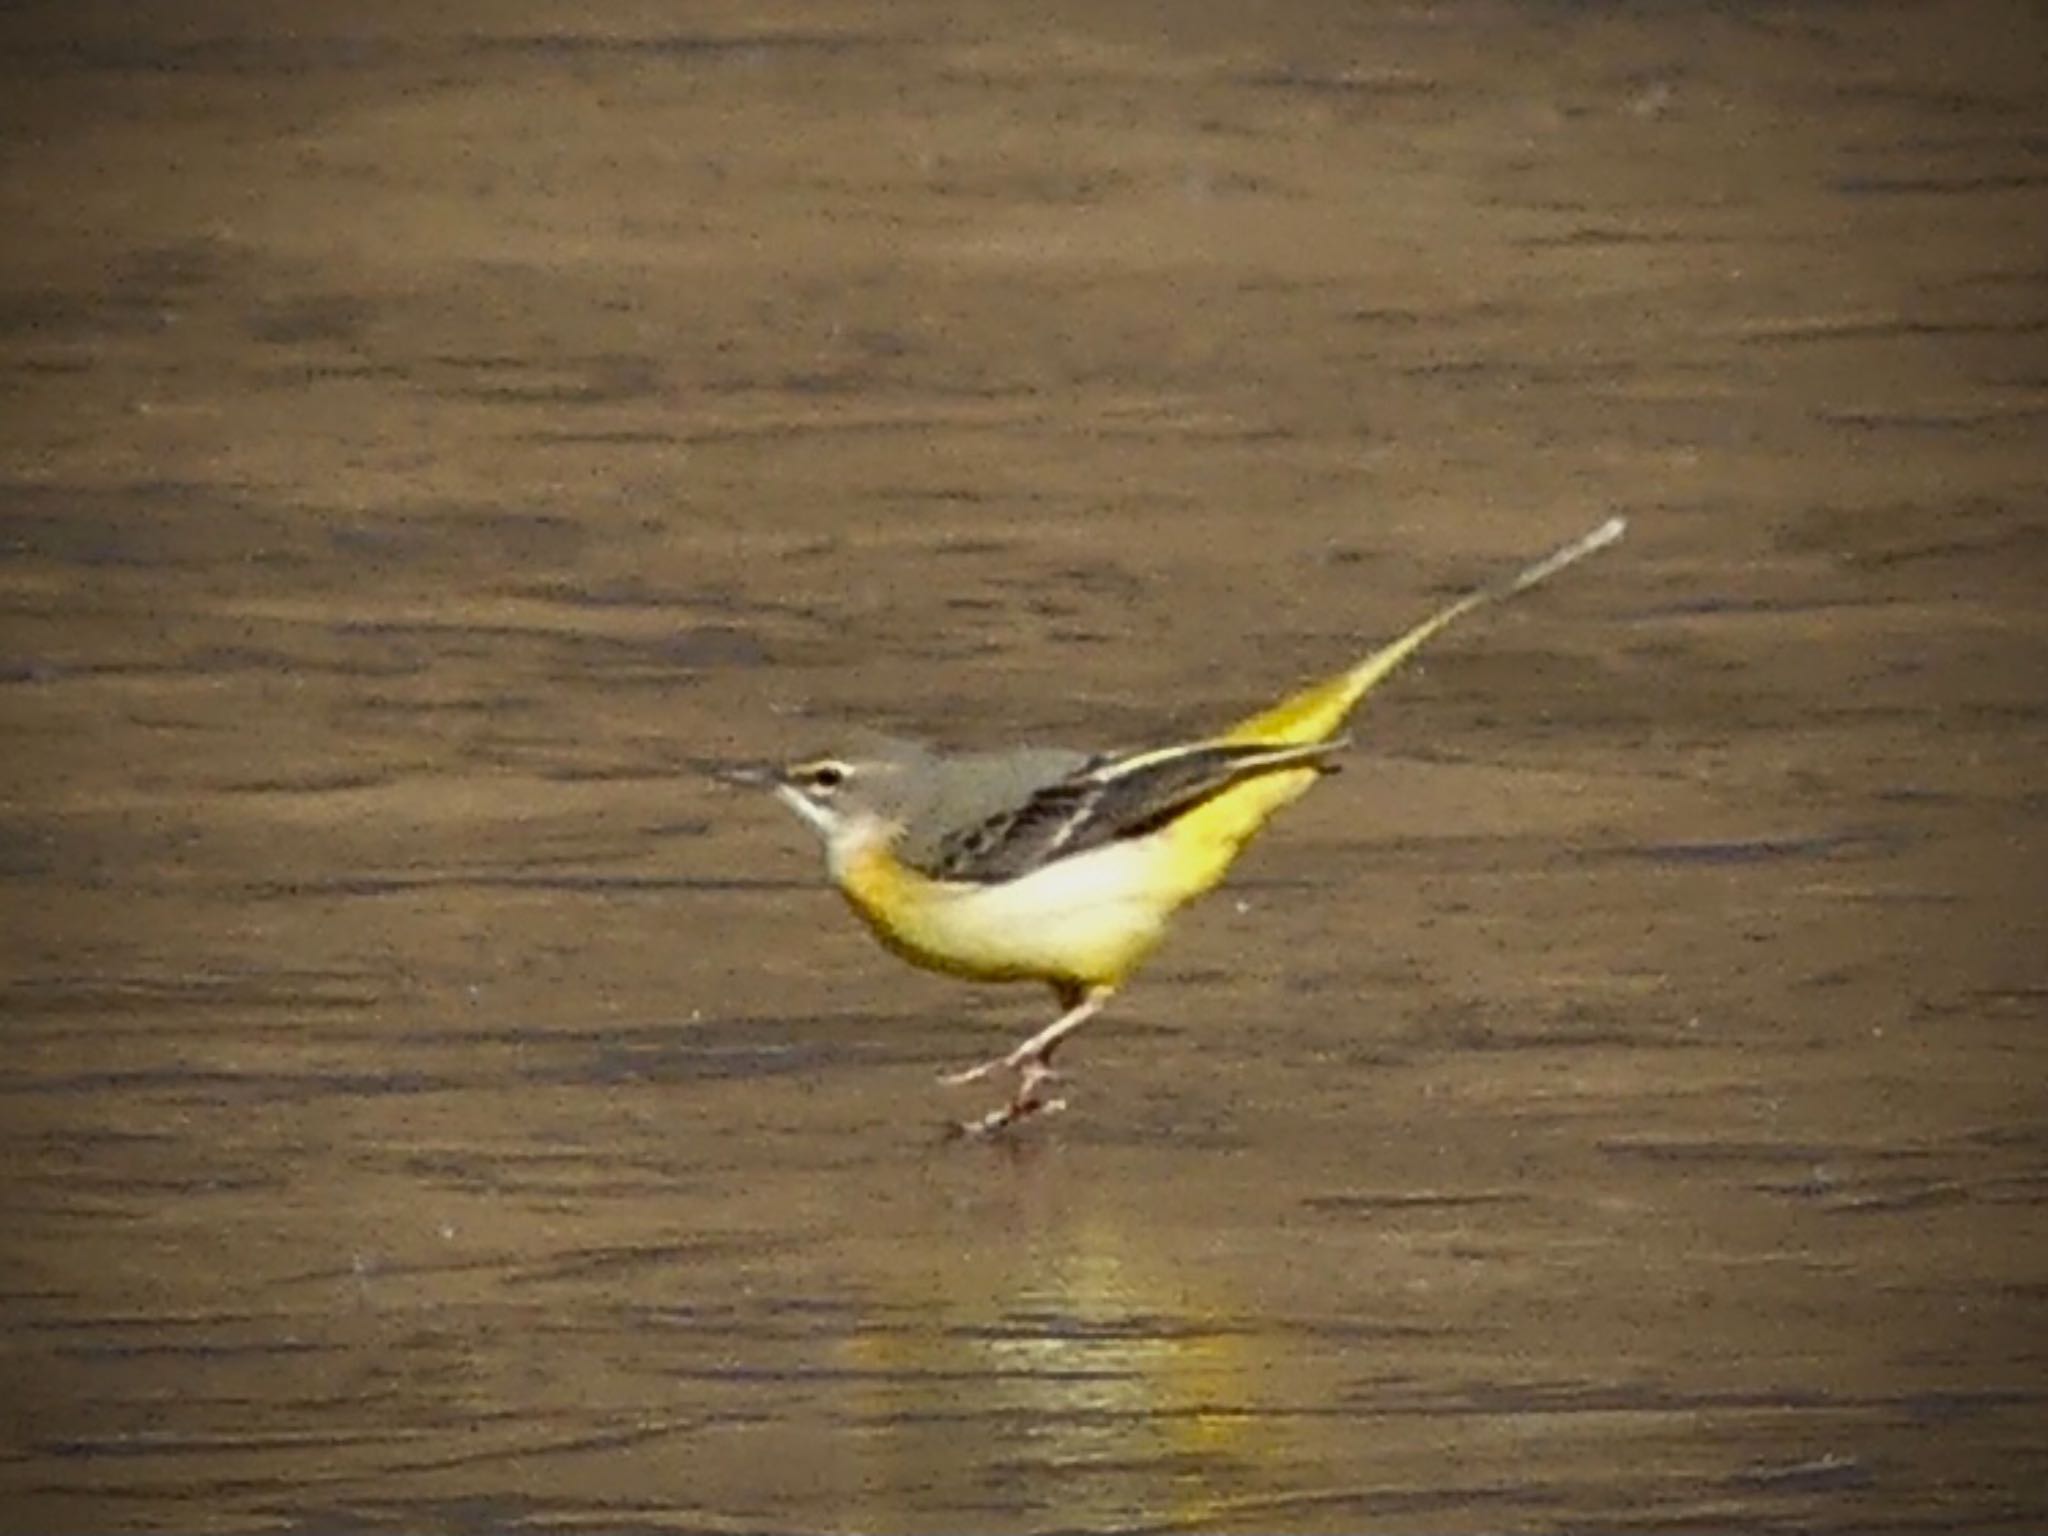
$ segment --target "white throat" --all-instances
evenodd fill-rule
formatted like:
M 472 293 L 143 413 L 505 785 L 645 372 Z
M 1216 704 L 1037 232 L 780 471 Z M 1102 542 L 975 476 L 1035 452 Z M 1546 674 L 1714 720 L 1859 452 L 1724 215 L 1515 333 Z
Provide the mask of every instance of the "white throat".
M 844 811 L 817 803 L 790 785 L 776 785 L 776 796 L 815 832 L 825 845 L 828 865 L 835 875 L 839 874 L 860 854 L 889 841 L 893 830 L 889 824 L 869 811 L 861 810 Z

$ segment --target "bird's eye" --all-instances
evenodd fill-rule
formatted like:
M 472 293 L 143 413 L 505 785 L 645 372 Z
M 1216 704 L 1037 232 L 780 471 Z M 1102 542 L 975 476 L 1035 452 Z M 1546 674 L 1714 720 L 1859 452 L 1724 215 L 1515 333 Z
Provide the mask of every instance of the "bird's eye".
M 835 763 L 824 763 L 811 769 L 808 776 L 810 784 L 814 789 L 828 792 L 837 788 L 844 782 L 848 771 L 842 766 Z

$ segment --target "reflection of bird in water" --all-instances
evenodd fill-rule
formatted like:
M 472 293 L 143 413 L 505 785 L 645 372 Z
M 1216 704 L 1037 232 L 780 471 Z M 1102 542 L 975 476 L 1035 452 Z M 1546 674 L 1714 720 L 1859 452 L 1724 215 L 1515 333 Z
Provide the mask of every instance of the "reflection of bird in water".
M 1617 517 L 1507 579 L 1458 599 L 1350 667 L 1209 738 L 1151 749 L 1094 756 L 1044 749 L 945 757 L 907 743 L 881 741 L 863 751 L 740 775 L 768 786 L 824 840 L 830 876 L 884 946 L 915 965 L 976 981 L 1038 980 L 1053 986 L 1061 1015 L 1008 1053 L 950 1077 L 959 1084 L 1007 1070 L 1018 1074 L 1010 1102 L 964 1128 L 985 1134 L 1063 1102 L 1043 1095 L 1055 1051 L 1068 1034 L 1096 1013 L 1159 942 L 1174 911 L 1219 883 L 1242 848 L 1267 820 L 1334 768 L 1343 725 L 1362 697 L 1440 630 L 1477 607 L 1526 589 L 1621 536 L 1625 524 Z
M 1120 1529 L 1141 1512 L 1178 1527 L 1215 1519 L 1243 1490 L 1271 1484 L 1290 1451 L 1290 1431 L 1276 1409 L 1303 1381 L 1272 1376 L 1271 1339 L 1220 1292 L 1224 1273 L 1194 1273 L 1148 1243 L 1142 1214 L 1086 1202 L 1093 1209 L 1038 1216 L 1007 1210 L 1029 1229 L 1008 1242 L 905 1259 L 888 1281 L 890 1303 L 870 1302 L 865 1322 L 838 1345 L 838 1363 L 853 1372 L 861 1436 L 857 1522 L 861 1529 L 902 1529 L 910 1512 L 986 1527 L 995 1508 L 1015 1516 L 1042 1507 L 1064 1529 Z

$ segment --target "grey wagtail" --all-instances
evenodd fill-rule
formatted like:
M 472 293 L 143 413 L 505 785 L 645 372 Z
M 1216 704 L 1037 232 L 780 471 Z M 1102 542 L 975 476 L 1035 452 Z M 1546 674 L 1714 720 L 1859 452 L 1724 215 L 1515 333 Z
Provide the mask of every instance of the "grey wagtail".
M 1345 669 L 1208 738 L 1144 750 L 1097 754 L 1042 748 L 943 756 L 914 744 L 877 739 L 856 752 L 732 775 L 742 782 L 766 785 L 823 840 L 831 880 L 881 943 L 899 957 L 921 967 L 978 982 L 1038 981 L 1051 984 L 1062 1010 L 1058 1018 L 1003 1055 L 946 1078 L 957 1085 L 1007 1070 L 1018 1075 L 1010 1102 L 961 1128 L 971 1134 L 991 1134 L 1032 1113 L 1065 1107 L 1040 1091 L 1055 1077 L 1050 1061 L 1060 1042 L 1098 1011 L 1159 943 L 1174 912 L 1217 885 L 1251 837 L 1278 811 L 1314 785 L 1349 739 L 1338 734 L 1360 699 L 1438 632 L 1472 610 L 1527 589 L 1622 536 L 1626 523 L 1617 517 L 1496 584 L 1468 593 Z

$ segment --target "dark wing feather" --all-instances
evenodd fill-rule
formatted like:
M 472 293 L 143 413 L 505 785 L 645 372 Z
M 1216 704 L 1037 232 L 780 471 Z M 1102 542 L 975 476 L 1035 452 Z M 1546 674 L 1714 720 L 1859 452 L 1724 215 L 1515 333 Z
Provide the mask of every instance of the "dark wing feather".
M 900 808 L 905 827 L 894 848 L 897 857 L 914 868 L 930 871 L 937 865 L 948 842 L 967 837 L 992 820 L 1005 817 L 1027 803 L 1038 791 L 1081 774 L 1105 759 L 1076 751 L 1033 747 L 998 753 L 966 754 L 921 754 L 918 797 Z
M 1037 789 L 1019 805 L 941 839 L 926 872 L 944 879 L 988 884 L 1019 877 L 1056 859 L 1154 831 L 1244 780 L 1268 772 L 1304 766 L 1330 770 L 1326 755 L 1344 745 L 1341 740 L 1283 747 L 1220 743 L 1203 744 L 1176 751 L 1095 760 L 1069 776 Z
M 941 841 L 929 872 L 942 879 L 988 883 L 1011 878 L 1039 866 L 1063 850 L 1075 827 L 1084 823 L 1101 790 L 1091 779 L 1076 776 L 1038 789 L 1021 805 L 951 834 Z

